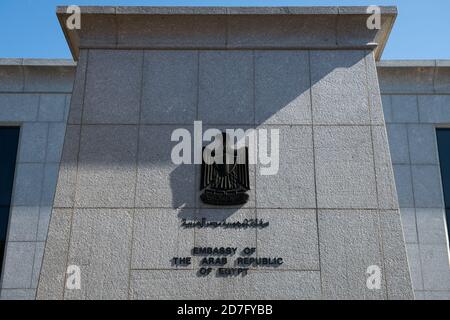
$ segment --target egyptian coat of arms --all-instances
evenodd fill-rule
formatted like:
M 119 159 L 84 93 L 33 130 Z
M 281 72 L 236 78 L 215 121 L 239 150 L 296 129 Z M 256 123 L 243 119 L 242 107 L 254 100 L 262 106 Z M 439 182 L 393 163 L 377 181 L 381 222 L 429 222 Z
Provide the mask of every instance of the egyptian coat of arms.
M 205 153 L 205 146 L 203 149 L 203 158 L 201 170 L 201 178 L 200 189 L 202 193 L 200 197 L 204 203 L 214 205 L 241 205 L 246 203 L 249 197 L 246 191 L 250 190 L 248 155 L 248 147 L 242 147 L 238 149 L 232 147 L 230 141 L 229 137 L 226 133 L 222 133 L 222 148 L 218 149 L 222 151 L 222 154 L 216 154 L 216 149 Z

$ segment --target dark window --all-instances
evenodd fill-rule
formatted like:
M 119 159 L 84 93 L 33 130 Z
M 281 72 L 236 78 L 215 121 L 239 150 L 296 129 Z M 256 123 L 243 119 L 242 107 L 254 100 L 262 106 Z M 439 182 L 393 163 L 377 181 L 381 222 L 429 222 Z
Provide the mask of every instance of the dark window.
M 450 233 L 450 128 L 437 128 L 437 138 L 440 164 L 444 197 L 446 211 L 447 229 Z
M 11 198 L 13 186 L 15 167 L 19 136 L 19 127 L 0 127 L 0 275 L 2 271 L 3 261 L 5 246 L 8 224 Z

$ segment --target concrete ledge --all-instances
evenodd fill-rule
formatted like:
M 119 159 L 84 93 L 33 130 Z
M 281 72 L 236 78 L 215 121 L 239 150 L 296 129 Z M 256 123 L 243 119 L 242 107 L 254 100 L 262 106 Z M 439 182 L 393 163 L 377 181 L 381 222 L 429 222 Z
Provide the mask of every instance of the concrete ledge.
M 103 49 L 262 49 L 361 49 L 375 49 L 376 59 L 380 58 L 397 14 L 397 7 L 381 7 L 382 19 L 382 30 L 370 30 L 365 26 L 368 16 L 367 7 L 138 7 L 95 7 L 91 6 L 81 7 L 81 30 L 69 30 L 65 23 L 67 16 L 67 6 L 57 7 L 57 15 L 75 60 L 79 58 L 79 50 L 88 48 Z
M 72 60 L 56 59 L 20 59 L 0 58 L 0 93 L 13 93 L 28 92 L 32 93 L 43 92 L 68 93 L 72 92 L 73 81 L 76 67 L 76 63 Z
M 436 66 L 439 67 L 450 67 L 450 60 L 436 60 Z
M 382 94 L 450 94 L 450 60 L 384 60 L 377 62 L 377 67 Z M 43 75 L 47 74 L 47 79 L 51 79 L 53 73 L 55 81 L 61 81 L 61 75 L 67 84 L 72 81 L 77 63 L 68 59 L 34 59 L 12 58 L 0 58 L 0 92 L 36 92 L 31 90 L 29 85 L 24 86 L 25 76 L 25 70 L 37 72 Z M 68 85 L 64 92 L 71 92 Z M 27 78 L 28 83 L 31 78 Z M 53 89 L 49 87 L 50 92 Z
M 0 58 L 0 69 L 2 65 L 3 66 L 37 66 L 35 67 L 43 66 L 47 67 L 52 66 L 58 67 L 57 66 L 65 67 L 67 66 L 72 67 L 76 67 L 76 62 L 72 60 L 68 59 L 40 59 L 18 58 Z
M 218 15 L 230 15 L 249 14 L 256 15 L 260 14 L 265 15 L 273 15 L 286 14 L 299 15 L 304 14 L 308 15 L 313 14 L 348 14 L 367 15 L 366 6 L 321 6 L 299 7 L 225 7 L 204 6 L 202 7 L 178 6 L 82 6 L 81 9 L 82 14 L 149 14 L 154 15 L 158 14 L 165 15 Z M 394 6 L 384 6 L 380 8 L 382 14 L 397 14 L 397 8 Z M 66 14 L 68 6 L 57 6 L 57 14 Z
M 377 69 L 379 78 L 381 93 L 384 94 L 450 94 L 450 60 L 389 60 L 387 61 L 381 61 L 377 63 Z
M 450 67 L 450 60 L 382 60 L 378 62 L 377 63 L 377 67 L 380 68 L 408 68 L 431 67 Z

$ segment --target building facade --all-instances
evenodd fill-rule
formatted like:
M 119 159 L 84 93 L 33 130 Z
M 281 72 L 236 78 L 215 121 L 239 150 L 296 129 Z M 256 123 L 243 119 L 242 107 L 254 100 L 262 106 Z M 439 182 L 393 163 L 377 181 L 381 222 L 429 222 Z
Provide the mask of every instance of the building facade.
M 448 235 L 448 192 L 448 177 L 446 173 L 448 150 L 444 140 L 449 128 L 449 92 L 450 69 L 448 61 L 380 61 L 378 65 L 378 72 L 383 101 L 384 113 L 390 145 L 390 150 L 394 171 L 408 258 L 416 299 L 450 299 L 449 293 L 450 277 Z M 439 145 L 437 138 L 441 134 Z
M 446 174 L 449 163 L 447 126 L 450 122 L 450 64 L 446 61 L 379 61 L 397 12 L 394 7 L 383 8 L 381 30 L 367 30 L 365 8 L 220 8 L 82 7 L 82 29 L 70 31 L 65 24 L 66 10 L 60 7 L 57 14 L 76 61 L 2 59 L 0 63 L 0 118 L 2 139 L 17 134 L 17 159 L 5 157 L 1 163 L 14 172 L 14 183 L 2 185 L 2 219 L 4 248 L 1 291 L 2 299 L 176 299 L 208 298 L 289 299 L 417 299 L 450 299 L 450 276 L 446 212 L 450 199 Z M 275 175 L 261 174 L 264 163 L 249 164 L 250 198 L 244 206 L 210 206 L 200 200 L 201 168 L 194 164 L 174 164 L 171 154 L 176 141 L 171 138 L 174 130 L 183 129 L 195 136 L 195 121 L 202 121 L 203 131 L 209 128 L 279 131 L 279 168 Z M 183 221 L 229 222 L 240 223 L 254 219 L 269 223 L 264 227 L 230 228 L 182 227 Z M 382 271 L 379 287 L 372 288 L 368 281 L 374 266 Z M 245 264 L 243 258 L 266 259 L 283 262 L 272 265 Z M 218 248 L 237 252 L 196 254 L 204 250 Z M 79 274 L 81 288 L 71 288 L 68 281 Z M 14 154 L 13 142 L 3 148 Z

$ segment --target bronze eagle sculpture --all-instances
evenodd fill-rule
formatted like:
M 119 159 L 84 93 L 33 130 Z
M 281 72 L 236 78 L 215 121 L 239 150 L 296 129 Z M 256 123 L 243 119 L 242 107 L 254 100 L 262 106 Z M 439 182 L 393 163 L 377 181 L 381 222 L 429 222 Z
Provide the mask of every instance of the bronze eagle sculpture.
M 200 190 L 204 192 L 199 196 L 204 203 L 214 205 L 241 205 L 246 203 L 249 197 L 247 193 L 250 188 L 248 159 L 248 147 L 243 147 L 240 149 L 235 149 L 230 147 L 229 137 L 226 133 L 222 133 L 222 154 L 215 154 L 215 149 L 209 154 L 205 152 L 205 146 L 203 149 L 203 158 L 201 170 L 201 177 Z

